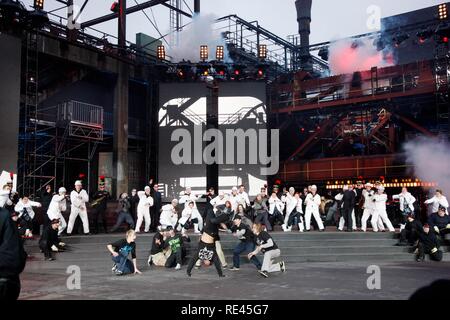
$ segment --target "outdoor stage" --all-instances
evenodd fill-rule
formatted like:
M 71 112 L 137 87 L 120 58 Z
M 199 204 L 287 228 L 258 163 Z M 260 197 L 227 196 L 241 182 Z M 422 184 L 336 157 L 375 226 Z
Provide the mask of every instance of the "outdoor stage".
M 444 255 L 444 262 L 437 263 L 428 261 L 418 263 L 414 261 L 414 255 L 407 252 L 407 248 L 392 246 L 397 242 L 393 235 L 388 233 L 342 233 L 332 232 L 322 233 L 313 232 L 305 234 L 297 234 L 273 233 L 275 240 L 281 248 L 282 256 L 287 262 L 287 273 L 273 274 L 267 279 L 262 278 L 253 266 L 245 262 L 241 266 L 241 271 L 225 271 L 226 278 L 219 278 L 213 266 L 192 271 L 192 278 L 187 277 L 185 265 L 178 271 L 146 266 L 152 235 L 138 235 L 137 244 L 138 266 L 143 275 L 117 277 L 111 273 L 112 262 L 105 246 L 109 241 L 121 238 L 122 234 L 92 236 L 88 237 L 74 236 L 64 239 L 71 247 L 71 251 L 57 254 L 56 261 L 48 262 L 43 260 L 43 255 L 39 253 L 34 241 L 27 244 L 27 251 L 36 258 L 29 261 L 22 275 L 22 290 L 20 299 L 115 299 L 120 300 L 143 299 L 237 300 L 248 299 L 254 300 L 323 299 L 387 299 L 392 300 L 407 299 L 418 289 L 440 279 L 449 279 L 450 257 L 448 251 Z M 81 290 L 68 290 L 66 283 L 70 275 L 66 273 L 68 266 L 79 265 L 81 272 Z M 372 275 L 367 272 L 367 267 L 375 264 L 381 268 L 381 290 L 368 290 L 367 279 Z M 230 249 L 237 240 L 225 234 L 221 240 L 230 267 L 231 262 Z M 191 236 L 191 247 L 196 246 L 196 236 Z

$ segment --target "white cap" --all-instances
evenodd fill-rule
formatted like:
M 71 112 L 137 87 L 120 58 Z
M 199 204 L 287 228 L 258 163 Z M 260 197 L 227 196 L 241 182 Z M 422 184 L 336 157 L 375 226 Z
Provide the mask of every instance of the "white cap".
M 78 181 L 75 181 L 75 186 L 82 186 L 82 182 L 80 180 L 76 180 Z
M 58 193 L 66 193 L 67 191 L 64 187 L 60 187 L 58 191 Z
M 365 186 L 368 187 L 372 187 L 374 186 L 370 183 L 366 183 Z
M 143 189 L 146 190 L 150 190 L 150 188 L 151 187 L 147 186 Z
M 317 186 L 316 185 L 312 185 L 311 188 L 312 189 L 313 189 L 317 190 Z
M 177 199 L 173 199 L 171 203 L 174 204 L 178 204 L 178 200 Z
M 233 187 L 232 190 L 233 191 L 238 191 L 237 187 Z
M 295 188 L 294 187 L 290 187 L 289 190 L 289 192 L 295 192 Z

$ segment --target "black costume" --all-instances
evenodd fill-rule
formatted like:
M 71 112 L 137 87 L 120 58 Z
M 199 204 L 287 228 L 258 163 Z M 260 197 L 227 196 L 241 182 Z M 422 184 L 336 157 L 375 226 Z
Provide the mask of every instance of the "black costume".
M 346 226 L 347 226 L 347 231 L 352 231 L 353 222 L 352 219 L 352 210 L 353 212 L 355 206 L 356 196 L 355 192 L 352 190 L 345 190 L 343 194 L 343 200 L 342 198 L 343 205 L 342 210 L 342 214 L 344 218 Z
M 439 241 L 435 233 L 431 229 L 428 233 L 422 232 L 419 235 L 418 252 L 417 259 L 423 261 L 425 257 L 425 254 L 429 254 L 431 260 L 438 261 L 442 261 L 443 254 L 441 250 L 439 250 Z
M 92 200 L 94 200 L 95 204 L 94 206 L 93 204 L 93 214 L 94 232 L 96 235 L 99 231 L 99 218 L 101 218 L 103 223 L 103 227 L 106 234 L 107 232 L 107 221 L 105 211 L 106 213 L 107 206 L 107 202 L 111 197 L 109 192 L 105 190 L 99 190 L 92 196 Z
M 413 220 L 412 222 L 407 221 L 404 229 L 401 231 L 400 236 L 399 245 L 406 244 L 414 245 L 414 244 L 419 238 L 419 234 L 424 231 L 423 230 L 423 226 L 421 222 L 417 220 Z
M 40 239 L 39 244 L 40 249 L 42 250 L 46 259 L 53 258 L 52 255 L 52 246 L 54 246 L 59 249 L 57 250 L 62 250 L 63 248 L 59 246 L 59 243 L 61 243 L 61 241 L 58 236 L 58 227 L 56 230 L 52 228 L 52 224 L 44 228 L 43 233 Z

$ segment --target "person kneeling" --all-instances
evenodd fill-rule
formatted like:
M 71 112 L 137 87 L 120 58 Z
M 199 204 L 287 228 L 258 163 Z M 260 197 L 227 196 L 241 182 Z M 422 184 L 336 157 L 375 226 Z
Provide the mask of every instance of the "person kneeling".
M 240 255 L 244 252 L 252 252 L 255 248 L 255 240 L 254 235 L 250 229 L 250 227 L 242 222 L 242 216 L 236 215 L 233 220 L 233 226 L 231 230 L 234 236 L 238 238 L 241 242 L 233 249 L 233 266 L 232 271 L 238 271 L 240 267 Z M 250 260 L 257 268 L 259 270 L 261 270 L 261 264 L 257 257 L 253 256 Z
M 64 251 L 65 243 L 61 242 L 58 236 L 58 232 L 60 224 L 59 219 L 52 219 L 50 225 L 45 228 L 39 242 L 39 246 L 41 250 L 44 254 L 45 260 L 51 261 L 55 260 L 52 255 L 52 252 L 57 252 Z
M 186 256 L 186 252 L 183 247 L 184 242 L 190 242 L 190 240 L 185 233 L 181 234 L 177 233 L 170 227 L 168 227 L 169 231 L 168 232 L 168 238 L 165 242 L 164 249 L 171 248 L 171 253 L 166 262 L 165 265 L 166 268 L 171 268 L 175 267 L 175 270 L 180 270 L 183 260 Z
M 263 226 L 260 224 L 253 224 L 253 232 L 256 236 L 256 242 L 257 246 L 255 250 L 247 255 L 250 260 L 260 252 L 263 252 L 264 257 L 261 269 L 259 272 L 262 276 L 267 278 L 269 275 L 269 273 L 276 272 L 280 271 L 285 272 L 286 270 L 284 261 L 274 263 L 273 259 L 279 258 L 281 253 L 280 250 L 273 240 L 271 236 L 265 231 L 263 231 Z
M 148 261 L 148 265 L 154 265 L 160 267 L 164 267 L 166 264 L 167 258 L 171 255 L 171 251 L 170 247 L 165 248 L 165 241 L 167 240 L 169 231 L 173 229 L 172 226 L 168 226 L 167 228 L 157 232 L 156 233 L 153 238 L 152 246 L 150 254 Z
M 407 221 L 404 228 L 402 230 L 400 234 L 400 238 L 398 243 L 395 245 L 400 246 L 409 246 L 407 245 L 413 246 L 419 238 L 420 231 L 421 233 L 423 229 L 423 227 L 420 221 L 415 219 L 414 214 L 410 213 L 407 217 L 406 219 Z
M 126 238 L 107 245 L 107 248 L 112 255 L 112 259 L 114 263 L 112 270 L 116 275 L 135 274 L 141 274 L 137 267 L 136 252 L 136 246 L 135 242 L 136 238 L 136 234 L 134 230 L 128 230 L 126 234 Z M 131 253 L 132 258 L 132 262 L 128 259 L 128 255 Z
M 430 227 L 427 223 L 423 228 L 423 232 L 420 233 L 419 238 L 418 248 L 418 252 L 416 260 L 419 262 L 424 261 L 425 254 L 429 254 L 431 260 L 436 261 L 441 261 L 443 257 L 443 254 L 441 250 L 439 250 L 439 242 L 434 232 L 430 232 Z

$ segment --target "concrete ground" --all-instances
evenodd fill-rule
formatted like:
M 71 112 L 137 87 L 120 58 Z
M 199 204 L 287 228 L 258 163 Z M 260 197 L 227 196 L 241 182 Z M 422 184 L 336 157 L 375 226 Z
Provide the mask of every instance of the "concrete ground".
M 366 273 L 368 266 L 374 264 L 365 262 L 303 263 L 287 264 L 287 273 L 273 274 L 267 279 L 261 277 L 252 265 L 243 265 L 240 271 L 225 271 L 227 278 L 218 278 L 214 267 L 193 270 L 192 278 L 186 277 L 186 265 L 180 271 L 144 266 L 145 260 L 140 260 L 141 275 L 117 277 L 111 274 L 112 263 L 103 263 L 97 266 L 84 262 L 79 264 L 81 275 L 81 289 L 69 290 L 66 282 L 71 283 L 70 274 L 66 273 L 68 267 L 71 263 L 62 261 L 44 262 L 40 256 L 34 261 L 30 261 L 21 277 L 22 281 L 22 291 L 19 299 L 49 299 L 53 300 L 66 299 L 115 299 L 119 300 L 138 299 L 238 300 L 243 299 L 257 300 L 296 299 L 302 300 L 337 299 L 376 299 L 399 300 L 407 299 L 418 289 L 438 279 L 450 279 L 450 262 L 437 263 L 428 261 L 422 263 L 408 262 L 379 264 L 381 275 L 381 289 L 369 290 L 366 283 L 371 274 Z M 69 251 L 60 255 L 71 255 Z

